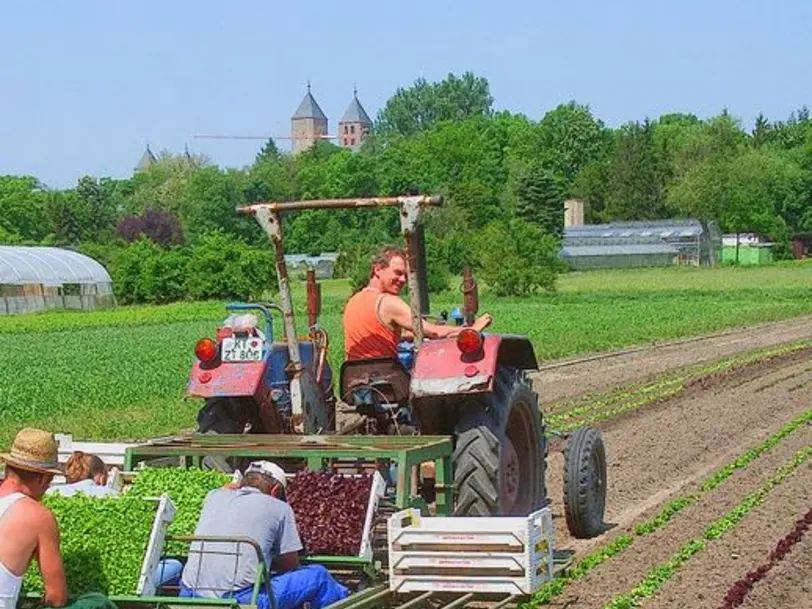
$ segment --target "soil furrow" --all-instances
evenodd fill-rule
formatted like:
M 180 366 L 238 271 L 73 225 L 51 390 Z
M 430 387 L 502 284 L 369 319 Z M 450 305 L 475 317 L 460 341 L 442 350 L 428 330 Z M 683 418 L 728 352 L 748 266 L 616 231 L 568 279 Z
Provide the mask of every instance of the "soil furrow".
M 771 570 L 765 579 L 757 583 L 742 605 L 742 609 L 810 609 L 812 605 L 812 535 L 807 534 L 780 563 Z
M 793 527 L 796 519 L 808 509 L 812 498 L 812 463 L 808 462 L 799 467 L 795 474 L 773 490 L 763 504 L 757 507 L 736 526 L 686 563 L 646 606 L 650 609 L 714 609 L 720 605 L 729 586 L 748 571 L 757 567 L 764 562 L 777 541 Z M 773 602 L 772 607 L 785 607 L 782 603 Z M 806 607 L 812 606 L 812 597 L 808 597 Z
M 736 473 L 725 483 L 701 497 L 699 501 L 679 512 L 671 522 L 649 535 L 635 538 L 634 543 L 623 553 L 607 561 L 593 570 L 582 580 L 571 585 L 561 598 L 569 600 L 571 609 L 585 609 L 589 607 L 601 607 L 616 596 L 627 592 L 643 579 L 652 567 L 665 561 L 680 549 L 685 542 L 701 536 L 706 527 L 727 513 L 782 465 L 790 460 L 797 451 L 812 443 L 812 426 L 805 426 L 788 437 L 772 450 L 754 461 L 745 469 Z M 624 528 L 620 533 L 635 534 L 632 526 Z M 656 515 L 656 508 L 643 515 L 648 517 Z
M 795 382 L 790 379 L 776 384 L 755 395 L 748 389 L 732 389 L 720 395 L 712 395 L 701 390 L 648 407 L 620 418 L 600 423 L 607 452 L 608 482 L 606 523 L 623 527 L 638 519 L 642 513 L 678 494 L 695 482 L 731 461 L 748 448 L 755 445 L 809 407 L 808 392 L 799 391 L 791 393 L 786 389 Z M 569 537 L 561 510 L 563 455 L 551 452 L 549 462 L 548 486 L 556 518 L 556 537 L 558 547 L 571 548 L 580 553 L 606 541 L 605 535 L 595 540 L 575 540 Z M 809 361 L 801 361 L 771 371 L 770 375 L 785 376 L 809 366 Z M 724 382 L 713 386 L 720 389 Z

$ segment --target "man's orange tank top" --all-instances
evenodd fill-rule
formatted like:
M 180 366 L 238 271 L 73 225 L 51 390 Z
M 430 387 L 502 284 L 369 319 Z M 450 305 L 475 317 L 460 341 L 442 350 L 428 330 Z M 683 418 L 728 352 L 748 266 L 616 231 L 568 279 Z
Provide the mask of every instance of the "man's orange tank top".
M 381 357 L 397 357 L 397 346 L 400 341 L 401 333 L 400 328 L 394 329 L 383 324 L 378 315 L 378 308 L 385 293 L 365 288 L 352 296 L 345 307 L 343 319 L 345 344 L 345 354 L 347 360 L 354 360 Z

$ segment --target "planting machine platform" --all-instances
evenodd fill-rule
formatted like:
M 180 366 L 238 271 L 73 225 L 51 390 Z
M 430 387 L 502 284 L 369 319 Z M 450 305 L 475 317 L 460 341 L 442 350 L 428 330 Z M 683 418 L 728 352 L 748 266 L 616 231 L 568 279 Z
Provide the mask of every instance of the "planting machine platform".
M 148 467 L 198 468 L 208 456 L 242 460 L 269 459 L 281 465 L 291 477 L 302 471 L 330 471 L 347 477 L 370 472 L 374 481 L 365 513 L 356 515 L 364 520 L 364 538 L 357 554 L 350 556 L 308 556 L 304 562 L 322 564 L 353 591 L 349 597 L 331 606 L 337 609 L 370 609 L 376 607 L 411 609 L 422 607 L 453 609 L 483 602 L 498 608 L 519 604 L 567 566 L 554 557 L 551 509 L 547 506 L 524 516 L 462 517 L 452 515 L 452 438 L 445 436 L 357 436 L 219 435 L 191 434 L 122 445 L 124 490 Z M 131 594 L 109 597 L 121 607 L 222 607 L 239 605 L 232 599 L 179 598 L 177 587 L 161 587 L 149 580 L 168 542 L 201 543 L 224 542 L 253 544 L 245 539 L 179 537 L 166 534 L 176 508 L 167 495 L 156 498 L 157 512 L 135 591 Z M 435 500 L 428 504 L 418 488 L 419 471 L 430 463 L 436 472 Z M 258 582 L 271 575 L 261 564 Z M 21 608 L 39 600 L 31 597 L 21 600 Z M 83 447 L 92 450 L 92 442 Z

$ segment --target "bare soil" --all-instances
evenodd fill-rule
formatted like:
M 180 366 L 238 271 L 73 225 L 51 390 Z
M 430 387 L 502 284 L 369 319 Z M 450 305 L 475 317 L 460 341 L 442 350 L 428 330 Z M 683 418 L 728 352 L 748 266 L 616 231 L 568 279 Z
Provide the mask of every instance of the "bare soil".
M 812 608 L 812 535 L 807 534 L 779 564 L 771 570 L 765 579 L 755 585 L 743 604 L 741 609 L 808 609 Z
M 549 456 L 547 481 L 553 507 L 557 550 L 574 551 L 576 559 L 604 545 L 620 534 L 632 534 L 635 525 L 655 515 L 668 500 L 698 490 L 702 480 L 761 442 L 794 418 L 812 408 L 812 352 L 808 349 L 693 382 L 684 393 L 595 425 L 601 429 L 608 456 L 607 531 L 594 540 L 570 538 L 563 515 L 563 454 L 553 450 Z M 618 595 L 627 593 L 648 573 L 744 499 L 800 449 L 812 444 L 812 424 L 802 427 L 678 515 L 663 528 L 646 537 L 636 537 L 631 547 L 592 570 L 583 580 L 571 584 L 550 604 L 575 609 L 601 607 Z M 803 465 L 731 531 L 687 562 L 646 607 L 718 607 L 729 585 L 761 562 L 795 519 L 812 505 L 812 466 Z M 556 372 L 570 375 L 568 380 L 551 380 L 550 371 L 542 371 L 535 382 L 552 384 L 559 400 L 584 393 L 572 374 L 577 369 L 588 384 L 587 392 L 635 381 L 679 367 L 708 362 L 758 348 L 812 338 L 812 320 L 806 319 L 709 339 L 560 368 Z M 783 585 L 772 574 L 759 585 L 774 591 L 784 585 L 788 606 L 812 608 L 812 596 L 803 599 L 810 575 L 809 539 L 781 567 Z M 764 600 L 760 606 L 786 606 Z
M 673 369 L 716 361 L 739 353 L 805 339 L 812 339 L 812 317 L 807 316 L 791 320 L 732 330 L 727 332 L 685 340 L 666 342 L 608 354 L 602 354 L 555 362 L 542 366 L 540 371 L 534 375 L 534 385 L 544 405 L 584 394 L 616 387 L 658 375 Z

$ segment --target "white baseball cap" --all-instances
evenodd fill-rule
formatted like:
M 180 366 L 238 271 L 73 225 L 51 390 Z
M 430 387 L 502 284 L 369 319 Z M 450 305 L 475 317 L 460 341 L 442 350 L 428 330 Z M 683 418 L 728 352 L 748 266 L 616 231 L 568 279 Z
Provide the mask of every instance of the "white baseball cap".
M 275 463 L 268 461 L 256 461 L 251 463 L 246 470 L 245 475 L 252 473 L 257 473 L 272 477 L 280 483 L 284 489 L 286 487 L 287 481 L 285 473 L 283 469 Z

